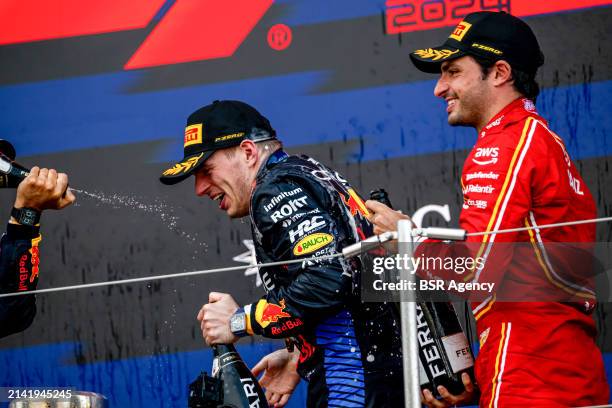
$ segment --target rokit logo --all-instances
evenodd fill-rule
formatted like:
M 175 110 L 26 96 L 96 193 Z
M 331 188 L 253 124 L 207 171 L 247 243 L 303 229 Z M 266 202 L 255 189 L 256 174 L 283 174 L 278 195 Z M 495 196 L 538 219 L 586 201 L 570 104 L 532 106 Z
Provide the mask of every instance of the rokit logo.
M 272 222 L 276 223 L 276 222 L 292 215 L 301 208 L 303 208 L 307 203 L 307 196 L 302 196 L 296 199 L 291 199 L 288 203 L 284 204 L 278 209 L 271 214 Z
M 322 216 L 313 216 L 310 220 L 306 220 L 302 222 L 298 225 L 296 229 L 290 230 L 289 234 L 290 236 L 290 242 L 293 244 L 297 239 L 302 237 L 305 235 L 322 228 L 327 224 Z
M 475 163 L 479 165 L 484 165 L 493 164 L 497 163 L 499 154 L 499 147 L 493 147 L 491 148 L 477 148 L 476 152 L 472 160 Z

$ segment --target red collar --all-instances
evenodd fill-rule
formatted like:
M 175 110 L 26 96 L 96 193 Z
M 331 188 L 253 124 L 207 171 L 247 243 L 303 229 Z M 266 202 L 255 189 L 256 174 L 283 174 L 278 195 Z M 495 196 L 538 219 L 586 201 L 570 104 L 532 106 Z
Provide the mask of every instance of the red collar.
M 482 137 L 484 133 L 490 129 L 501 124 L 501 122 L 507 120 L 511 122 L 526 116 L 538 115 L 534 102 L 526 98 L 520 97 L 509 104 L 494 116 L 481 131 L 479 137 Z

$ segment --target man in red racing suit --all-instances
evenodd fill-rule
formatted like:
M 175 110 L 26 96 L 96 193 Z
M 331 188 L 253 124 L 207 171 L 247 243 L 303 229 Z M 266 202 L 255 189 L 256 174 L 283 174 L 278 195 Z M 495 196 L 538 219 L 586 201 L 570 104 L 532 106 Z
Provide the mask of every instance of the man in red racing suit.
M 551 242 L 593 242 L 595 238 L 595 224 L 586 224 L 563 227 L 469 237 L 468 242 L 480 243 L 483 256 L 494 243 L 533 243 L 531 259 L 506 258 L 505 265 L 497 261 L 494 267 L 477 271 L 465 278 L 496 283 L 498 292 L 509 294 L 527 293 L 535 288 L 555 287 L 567 291 L 578 302 L 564 303 L 548 301 L 534 302 L 535 298 L 526 298 L 524 302 L 496 301 L 496 294 L 472 305 L 481 346 L 476 366 L 476 376 L 481 392 L 481 406 L 582 406 L 608 402 L 608 391 L 601 354 L 595 343 L 596 329 L 591 314 L 595 306 L 595 296 L 590 286 L 577 287 L 576 282 L 567 279 L 547 261 L 546 251 L 558 252 Z M 561 139 L 548 129 L 546 121 L 537 115 L 533 104 L 529 99 L 520 98 L 510 104 L 491 120 L 480 134 L 464 165 L 461 181 L 464 202 L 459 225 L 469 232 L 488 231 L 596 218 L 596 211 L 592 196 L 569 157 Z M 551 291 L 540 294 L 545 301 Z M 522 256 L 526 247 L 520 246 Z
M 591 315 L 596 305 L 594 293 L 588 277 L 576 278 L 589 273 L 588 265 L 578 264 L 571 259 L 574 252 L 560 251 L 558 243 L 594 243 L 596 226 L 589 224 L 540 229 L 541 225 L 596 218 L 596 210 L 592 196 L 569 157 L 562 140 L 548 128 L 546 121 L 536 113 L 534 101 L 539 91 L 534 75 L 544 59 L 530 27 L 522 21 L 505 13 L 479 12 L 468 15 L 454 30 L 442 46 L 418 50 L 411 54 L 412 63 L 422 71 L 441 74 L 433 94 L 446 100 L 449 125 L 474 126 L 479 136 L 464 165 L 461 181 L 464 200 L 459 225 L 469 233 L 528 227 L 533 229 L 509 233 L 495 233 L 467 238 L 485 262 L 461 279 L 467 282 L 492 282 L 496 288 L 491 296 L 479 298 L 472 306 L 481 346 L 476 362 L 475 373 L 481 396 L 480 407 L 559 407 L 604 404 L 608 402 L 609 392 L 601 354 L 595 343 L 596 329 Z M 367 201 L 377 232 L 394 229 L 398 219 L 407 218 L 378 203 Z M 444 407 L 470 401 L 474 396 L 474 385 L 464 377 L 466 392 L 457 396 L 441 390 L 442 400 L 437 400 L 426 390 L 422 396 L 429 407 Z M 445 255 L 450 255 L 466 245 L 445 245 Z

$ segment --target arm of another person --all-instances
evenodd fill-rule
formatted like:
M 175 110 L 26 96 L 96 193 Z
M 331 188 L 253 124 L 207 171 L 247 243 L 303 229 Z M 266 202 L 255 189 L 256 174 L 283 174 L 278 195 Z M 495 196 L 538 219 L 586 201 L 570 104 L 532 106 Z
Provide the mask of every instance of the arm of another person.
M 38 246 L 41 240 L 38 224 L 33 226 L 21 224 L 12 216 L 7 226 L 7 230 L 0 243 L 0 293 L 4 293 L 35 290 L 38 282 L 39 264 L 39 255 Z M 19 184 L 14 205 L 15 209 L 29 208 L 41 213 L 44 209 L 61 209 L 71 204 L 75 200 L 75 196 L 67 189 L 68 179 L 65 174 L 58 174 L 56 170 L 33 167 L 30 175 Z M 35 295 L 21 295 L 0 299 L 0 337 L 2 337 L 25 330 L 32 322 L 36 312 Z

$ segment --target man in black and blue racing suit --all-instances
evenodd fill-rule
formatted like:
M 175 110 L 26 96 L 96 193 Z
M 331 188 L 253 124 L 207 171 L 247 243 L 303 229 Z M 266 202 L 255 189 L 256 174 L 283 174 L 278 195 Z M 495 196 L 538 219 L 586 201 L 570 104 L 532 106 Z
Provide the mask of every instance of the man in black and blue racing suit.
M 268 121 L 249 105 L 236 101 L 217 101 L 191 114 L 187 122 L 184 159 L 165 172 L 160 180 L 170 185 L 194 174 L 196 193 L 218 201 L 220 208 L 233 218 L 250 215 L 258 263 L 295 261 L 287 264 L 260 268 L 259 272 L 267 293 L 255 302 L 239 307 L 230 295 L 213 292 L 199 314 L 203 336 L 208 344 L 233 343 L 243 336 L 256 335 L 285 340 L 289 347 L 265 357 L 253 370 L 256 374 L 264 372 L 261 382 L 271 405 L 284 406 L 301 376 L 309 382 L 307 406 L 312 407 L 384 407 L 403 406 L 400 327 L 398 313 L 390 303 L 363 303 L 359 297 L 360 260 L 332 257 L 344 247 L 372 235 L 372 226 L 366 218 L 368 214 L 362 199 L 342 176 L 307 156 L 290 156 L 285 153 Z M 299 352 L 291 352 L 294 346 Z

